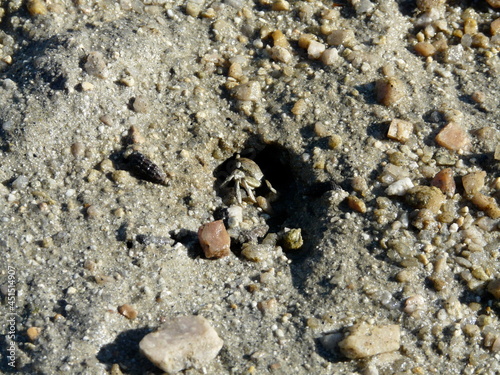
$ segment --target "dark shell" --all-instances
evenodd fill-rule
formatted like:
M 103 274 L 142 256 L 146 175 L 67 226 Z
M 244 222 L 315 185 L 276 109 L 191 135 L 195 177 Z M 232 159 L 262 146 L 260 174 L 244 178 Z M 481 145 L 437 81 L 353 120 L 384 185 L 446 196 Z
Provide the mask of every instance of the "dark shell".
M 127 161 L 131 172 L 139 178 L 155 183 L 160 184 L 166 184 L 166 176 L 164 172 L 157 165 L 144 155 L 140 152 L 134 151 L 127 157 Z

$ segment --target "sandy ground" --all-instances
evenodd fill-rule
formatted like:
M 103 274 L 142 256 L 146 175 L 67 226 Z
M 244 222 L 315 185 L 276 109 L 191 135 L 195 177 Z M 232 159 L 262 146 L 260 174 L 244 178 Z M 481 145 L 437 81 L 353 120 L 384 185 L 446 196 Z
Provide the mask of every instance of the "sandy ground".
M 464 197 L 460 178 L 472 172 L 486 171 L 483 193 L 499 202 L 499 161 L 493 156 L 499 142 L 500 105 L 498 43 L 489 28 L 500 12 L 483 1 L 451 1 L 428 16 L 411 1 L 291 2 L 287 5 L 247 1 L 62 1 L 2 2 L 0 96 L 0 225 L 2 329 L 17 336 L 2 336 L 0 372 L 31 374 L 108 374 L 116 363 L 124 374 L 162 373 L 137 351 L 140 339 L 172 317 L 193 314 L 207 317 L 225 343 L 218 357 L 204 368 L 185 370 L 189 374 L 351 374 L 499 374 L 500 327 L 498 302 L 486 289 L 500 274 L 499 219 L 490 217 Z M 231 172 L 236 153 L 255 160 L 279 195 L 267 213 L 250 202 L 243 203 L 243 221 L 232 230 L 232 255 L 215 261 L 204 258 L 196 234 L 201 224 L 227 217 L 227 207 L 237 205 L 234 185 L 220 186 Z M 394 179 L 409 177 L 415 185 L 428 186 L 435 173 L 448 166 L 457 180 L 457 194 L 448 198 L 448 219 L 411 206 L 403 197 L 387 195 L 386 166 L 398 166 Z M 374 325 L 398 324 L 401 331 L 400 350 L 355 360 L 347 359 L 337 346 L 347 328 L 362 321 Z M 434 137 L 450 120 L 460 123 L 472 145 L 459 153 L 439 146 Z M 133 146 L 167 175 L 165 185 L 146 181 L 125 158 Z M 307 32 L 339 56 L 327 65 L 298 44 L 299 36 Z M 376 82 L 386 76 L 397 80 L 399 100 L 391 105 L 378 104 Z M 396 117 L 413 123 L 413 130 L 405 144 L 387 137 L 388 124 Z M 300 250 L 287 254 L 280 239 L 286 228 L 300 229 L 304 243 Z M 412 47 L 420 40 L 447 44 L 432 57 L 419 56 Z M 264 244 L 257 263 L 240 253 L 243 243 Z M 472 42 L 464 26 L 474 20 L 489 43 Z M 354 32 L 338 46 L 327 45 L 329 33 L 339 29 Z M 122 304 L 131 304 L 139 314 L 132 321 L 116 312 Z M 345 203 L 348 195 L 361 199 L 367 210 Z M 275 30 L 284 33 L 286 53 L 273 47 L 281 44 Z M 270 195 L 263 182 L 256 194 Z M 15 369 L 10 364 L 11 349 L 15 354 Z

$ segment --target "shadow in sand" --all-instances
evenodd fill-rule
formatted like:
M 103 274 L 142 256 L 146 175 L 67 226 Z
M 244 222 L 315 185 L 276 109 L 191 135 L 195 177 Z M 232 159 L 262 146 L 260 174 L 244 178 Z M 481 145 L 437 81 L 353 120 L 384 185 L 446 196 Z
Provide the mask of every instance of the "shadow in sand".
M 270 233 L 280 233 L 286 228 L 301 228 L 304 244 L 299 251 L 286 254 L 293 261 L 290 265 L 294 286 L 301 292 L 315 262 L 319 261 L 321 254 L 317 248 L 327 227 L 322 218 L 326 218 L 326 212 L 329 206 L 326 193 L 336 188 L 335 184 L 329 181 L 325 182 L 317 181 L 311 166 L 305 163 L 302 158 L 285 147 L 277 143 L 266 144 L 259 137 L 255 136 L 246 141 L 244 148 L 239 152 L 240 156 L 251 159 L 260 167 L 265 177 L 279 194 L 278 199 L 272 203 L 273 214 L 266 220 Z M 235 187 L 230 184 L 220 187 L 234 169 L 236 162 L 236 155 L 221 164 L 214 172 L 215 179 L 214 188 L 226 205 L 230 205 L 231 190 Z M 266 194 L 268 189 L 267 184 L 263 183 L 255 191 L 256 196 Z M 224 214 L 220 216 L 224 220 Z
M 134 375 L 141 375 L 146 373 L 157 374 L 164 373 L 156 367 L 146 358 L 140 354 L 139 347 L 139 343 L 145 335 L 151 332 L 151 330 L 147 328 L 141 328 L 126 331 L 119 334 L 115 340 L 115 341 L 107 345 L 103 346 L 97 355 L 97 359 L 110 367 L 114 364 L 118 364 L 122 370 L 126 370 L 127 374 Z

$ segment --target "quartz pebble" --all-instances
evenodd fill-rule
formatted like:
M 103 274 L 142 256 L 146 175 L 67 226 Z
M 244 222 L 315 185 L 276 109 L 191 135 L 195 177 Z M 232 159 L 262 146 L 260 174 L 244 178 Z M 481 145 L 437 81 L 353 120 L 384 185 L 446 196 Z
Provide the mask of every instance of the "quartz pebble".
M 333 48 L 329 48 L 324 51 L 321 56 L 321 60 L 323 64 L 328 65 L 332 65 L 336 63 L 339 59 L 339 55 L 337 49 Z
M 204 317 L 198 316 L 181 316 L 169 320 L 160 327 L 160 329 L 147 335 L 140 341 L 139 346 L 141 353 L 146 356 L 149 360 L 162 370 L 169 374 L 173 374 L 188 368 L 194 367 L 198 369 L 207 364 L 216 357 L 223 345 L 223 341 L 211 325 Z
M 450 197 L 451 197 L 455 194 L 456 186 L 453 176 L 453 172 L 451 168 L 445 168 L 438 172 L 435 176 L 431 181 L 431 185 L 436 187 L 440 189 L 443 193 Z
M 479 171 L 477 172 L 473 172 L 466 175 L 462 177 L 462 182 L 466 195 L 474 195 L 480 191 L 484 186 L 485 182 L 486 172 L 484 171 Z
M 409 138 L 413 131 L 413 124 L 407 121 L 398 119 L 393 119 L 390 124 L 387 136 L 388 138 L 396 140 L 404 144 Z
M 452 121 L 447 124 L 438 134 L 435 139 L 437 143 L 441 146 L 453 151 L 465 150 L 469 148 L 471 142 L 465 130 L 457 123 Z
M 396 181 L 387 187 L 386 191 L 385 191 L 387 195 L 394 196 L 401 196 L 405 195 L 408 190 L 414 187 L 413 183 L 409 177 L 404 178 Z
M 400 329 L 399 325 L 370 325 L 366 323 L 361 323 L 350 327 L 348 336 L 338 344 L 342 354 L 351 359 L 358 359 L 398 350 L 400 346 Z
M 230 255 L 230 237 L 226 229 L 222 220 L 219 220 L 202 225 L 198 231 L 198 236 L 200 244 L 207 258 L 221 258 Z
M 311 59 L 319 59 L 325 50 L 326 48 L 324 44 L 314 40 L 311 40 L 307 49 L 308 57 Z

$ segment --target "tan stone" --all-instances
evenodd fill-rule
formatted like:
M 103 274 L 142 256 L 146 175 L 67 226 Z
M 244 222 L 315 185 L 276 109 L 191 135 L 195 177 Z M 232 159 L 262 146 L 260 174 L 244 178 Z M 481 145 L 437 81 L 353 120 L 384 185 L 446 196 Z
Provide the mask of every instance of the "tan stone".
M 407 121 L 399 119 L 393 119 L 390 124 L 387 134 L 388 138 L 396 140 L 404 144 L 410 137 L 413 131 L 413 124 Z
M 469 148 L 471 143 L 469 136 L 463 128 L 455 122 L 449 122 L 438 134 L 435 139 L 437 143 L 441 146 L 454 151 L 465 150 Z
M 462 177 L 462 183 L 466 194 L 473 195 L 480 191 L 484 186 L 485 182 L 486 172 L 484 171 L 480 171 L 476 172 L 472 172 Z
M 436 187 L 440 189 L 443 193 L 450 197 L 454 195 L 456 190 L 456 185 L 453 176 L 453 172 L 451 168 L 445 168 L 438 172 L 435 176 L 431 182 L 431 185 Z
M 207 258 L 221 258 L 230 255 L 230 237 L 226 229 L 222 220 L 219 220 L 202 225 L 198 231 L 198 236 L 200 244 Z
M 399 325 L 370 325 L 365 323 L 355 325 L 349 329 L 349 335 L 338 344 L 341 351 L 347 358 L 354 359 L 364 358 L 379 354 L 398 350 L 400 346 L 400 329 Z

